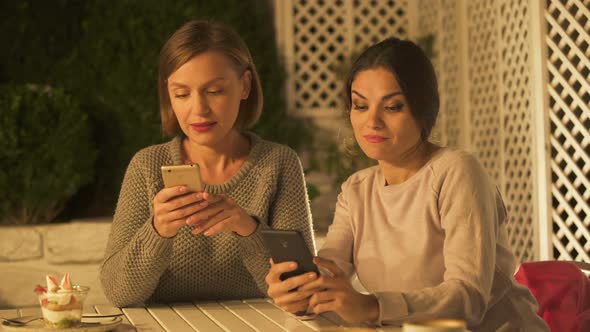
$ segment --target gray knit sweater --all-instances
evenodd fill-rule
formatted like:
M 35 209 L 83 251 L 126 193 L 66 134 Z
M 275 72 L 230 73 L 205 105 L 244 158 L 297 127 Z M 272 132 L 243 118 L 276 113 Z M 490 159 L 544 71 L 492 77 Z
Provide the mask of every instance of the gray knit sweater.
M 152 227 L 153 211 L 153 198 L 163 187 L 160 169 L 162 165 L 181 164 L 181 138 L 177 137 L 168 143 L 152 146 L 139 151 L 131 160 L 124 178 L 103 262 L 100 271 L 100 279 L 106 296 L 115 305 L 121 307 L 143 302 L 165 302 L 264 297 L 267 289 L 264 278 L 269 268 L 269 256 L 264 247 L 260 235 L 260 230 L 266 228 L 298 230 L 302 233 L 310 248 L 315 252 L 311 216 L 302 167 L 296 153 L 288 147 L 263 140 L 253 134 L 247 133 L 252 143 L 252 148 L 247 160 L 233 177 L 223 184 L 203 186 L 206 192 L 226 195 L 232 198 L 250 215 L 260 222 L 254 233 L 247 237 L 227 232 L 219 233 L 211 237 L 191 234 L 189 226 L 182 227 L 175 238 L 168 239 L 160 237 Z

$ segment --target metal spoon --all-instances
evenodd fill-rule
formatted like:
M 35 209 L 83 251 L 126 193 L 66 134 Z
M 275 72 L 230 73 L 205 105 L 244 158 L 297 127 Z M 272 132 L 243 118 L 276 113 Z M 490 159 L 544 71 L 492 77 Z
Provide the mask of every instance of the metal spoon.
M 1 317 L 0 316 L 0 320 L 1 320 L 10 324 L 17 325 L 25 325 L 29 323 L 37 320 L 42 319 L 42 317 L 30 316 L 23 316 L 21 317 L 9 319 Z
M 23 317 L 13 318 L 10 319 L 6 318 L 0 317 L 0 321 L 1 320 L 10 324 L 22 326 L 37 320 L 43 319 L 43 317 L 35 316 L 21 316 Z M 83 313 L 82 318 L 111 318 L 118 317 L 124 315 L 121 313 L 118 314 L 84 314 Z

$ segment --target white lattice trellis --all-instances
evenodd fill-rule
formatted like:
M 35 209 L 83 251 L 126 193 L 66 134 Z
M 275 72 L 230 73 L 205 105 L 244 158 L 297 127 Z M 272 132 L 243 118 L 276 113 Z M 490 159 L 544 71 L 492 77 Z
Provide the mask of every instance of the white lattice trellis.
M 293 26 L 294 50 L 292 57 L 294 69 L 292 82 L 295 86 L 294 106 L 298 109 L 304 109 L 323 107 L 334 107 L 338 104 L 336 91 L 340 88 L 340 82 L 330 69 L 330 67 L 344 60 L 348 52 L 346 40 L 347 26 L 345 8 L 342 1 L 327 2 L 323 1 L 314 2 L 300 1 L 294 3 L 292 9 L 295 25 Z
M 462 28 L 460 20 L 460 2 L 455 0 L 420 0 L 415 2 L 414 16 L 418 18 L 412 36 L 419 40 L 427 36 L 434 36 L 434 52 L 432 61 L 437 73 L 440 95 L 440 109 L 437 123 L 433 131 L 433 140 L 446 146 L 459 147 L 464 145 L 463 138 L 465 131 L 460 129 L 464 126 L 464 114 L 461 88 L 462 70 L 466 70 L 466 66 L 461 66 L 462 57 L 461 42 Z
M 509 225 L 509 235 L 513 248 L 520 259 L 529 260 L 547 256 L 546 249 L 549 242 L 538 237 L 543 233 L 547 206 L 542 189 L 551 187 L 552 205 L 552 234 L 553 257 L 561 259 L 589 260 L 590 242 L 590 179 L 590 111 L 590 50 L 590 0 L 561 0 L 547 1 L 545 5 L 533 1 L 470 1 L 420 0 L 415 35 L 419 36 L 434 32 L 437 42 L 437 69 L 439 73 L 441 97 L 441 121 L 439 128 L 443 143 L 467 148 L 475 152 L 486 168 L 501 186 L 512 221 Z M 535 27 L 547 25 L 547 38 L 540 45 L 547 48 L 547 65 L 536 66 L 536 59 L 546 56 L 534 39 L 545 34 L 544 29 Z M 551 151 L 546 151 L 544 143 L 544 124 L 550 120 L 549 139 Z M 461 109 L 452 109 L 461 103 L 461 94 L 468 92 L 467 104 Z M 551 169 L 551 180 L 545 177 L 544 167 L 548 158 Z M 548 86 L 541 86 L 530 77 L 532 72 L 536 81 L 548 76 Z M 467 48 L 467 61 L 459 62 L 462 46 Z M 544 118 L 544 110 L 534 107 L 550 107 L 549 119 Z M 463 27 L 467 27 L 467 40 L 459 38 Z M 540 255 L 535 244 L 541 242 L 544 248 Z M 463 135 L 468 135 L 467 144 L 461 144 Z M 545 95 L 549 95 L 549 103 L 544 103 Z M 535 15 L 536 11 L 542 11 L 546 15 Z M 530 27 L 534 27 L 535 36 L 531 35 Z M 461 79 L 461 72 L 467 73 L 466 78 Z M 462 127 L 465 116 L 467 125 Z
M 352 55 L 359 52 L 371 44 L 391 36 L 405 37 L 407 33 L 407 0 L 318 0 L 314 1 L 298 0 L 276 1 L 278 15 L 281 19 L 277 29 L 289 76 L 287 81 L 289 94 L 290 109 L 300 115 L 328 111 L 335 114 L 334 118 L 339 117 L 340 97 L 343 78 L 336 75 L 335 70 L 351 59 Z
M 509 238 L 517 256 L 522 260 L 526 261 L 535 259 L 535 216 L 533 194 L 534 189 L 533 182 L 533 119 L 531 106 L 530 57 L 529 23 L 530 19 L 528 3 L 523 1 L 502 0 L 499 4 L 501 65 L 499 65 L 502 95 L 501 104 L 503 108 L 502 117 L 503 134 L 502 151 L 504 158 L 503 168 L 504 190 L 507 207 L 511 219 L 508 225 Z
M 341 81 L 328 67 L 340 63 L 355 51 L 386 37 L 393 35 L 415 39 L 429 35 L 434 35 L 434 64 L 438 74 L 441 108 L 435 134 L 444 145 L 462 147 L 475 153 L 502 190 L 510 215 L 509 238 L 516 255 L 522 260 L 545 258 L 569 259 L 590 261 L 590 55 L 590 0 L 495 0 L 414 0 L 410 1 L 344 0 L 321 1 L 289 0 L 280 2 L 287 25 L 279 29 L 288 45 L 284 48 L 290 75 L 290 102 L 295 113 L 320 115 L 337 107 Z M 332 118 L 338 117 L 339 112 L 332 112 Z
M 469 90 L 470 99 L 469 124 L 471 147 L 497 184 L 502 185 L 502 170 L 503 160 L 502 145 L 502 110 L 499 85 L 500 76 L 498 72 L 499 60 L 499 41 L 497 20 L 499 19 L 495 2 L 484 0 L 467 1 L 467 8 L 469 19 L 468 24 L 469 74 L 470 83 Z
M 404 38 L 407 34 L 407 0 L 353 0 L 352 5 L 351 14 L 353 18 L 352 32 L 353 36 L 351 50 L 355 51 L 359 51 L 367 47 L 388 37 L 399 37 Z
M 460 43 L 461 30 L 459 15 L 460 17 L 460 3 L 455 0 L 442 0 L 440 9 L 441 17 L 437 51 L 439 68 L 438 72 L 441 101 L 441 126 L 443 129 L 441 135 L 443 139 L 442 143 L 447 146 L 458 147 L 463 145 L 463 134 L 461 129 L 464 125 L 461 97 L 461 63 L 462 57 Z
M 590 89 L 590 1 L 561 0 L 549 2 L 545 15 L 547 26 L 547 36 L 546 40 L 548 53 L 547 65 L 549 74 L 549 91 L 551 146 L 552 207 L 553 235 L 552 241 L 554 257 L 560 259 L 570 259 L 590 261 L 590 203 Z
M 441 1 L 423 0 L 418 0 L 414 2 L 413 14 L 419 13 L 420 19 L 416 21 L 414 34 L 421 40 L 425 40 L 430 37 L 435 35 L 440 25 L 444 9 L 442 5 Z M 431 133 L 431 140 L 444 145 L 446 144 L 446 133 L 444 129 L 447 122 L 447 115 L 444 109 L 444 94 L 441 93 L 441 107 L 437 121 Z M 436 54 L 431 54 L 430 57 L 437 75 L 439 85 L 439 89 L 443 90 L 444 81 L 443 76 L 445 71 L 441 67 L 441 61 L 437 55 L 440 51 L 440 44 L 437 39 L 433 39 L 432 51 Z

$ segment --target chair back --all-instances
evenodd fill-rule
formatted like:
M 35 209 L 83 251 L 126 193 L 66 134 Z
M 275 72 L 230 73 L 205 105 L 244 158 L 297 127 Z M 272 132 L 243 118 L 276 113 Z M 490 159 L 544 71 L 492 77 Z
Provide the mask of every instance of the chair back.
M 553 331 L 568 332 L 590 332 L 590 280 L 575 263 L 563 261 L 539 261 L 522 263 L 514 276 L 518 282 L 528 287 L 539 303 L 538 315 L 542 317 Z

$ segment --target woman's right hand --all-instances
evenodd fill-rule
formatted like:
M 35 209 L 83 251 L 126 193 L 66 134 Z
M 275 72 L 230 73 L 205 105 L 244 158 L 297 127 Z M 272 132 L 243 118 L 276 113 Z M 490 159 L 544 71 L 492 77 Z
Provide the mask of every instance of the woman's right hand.
M 174 186 L 176 187 L 164 188 L 156 194 L 153 201 L 154 207 L 154 214 L 153 225 L 156 231 L 161 237 L 168 238 L 174 237 L 182 226 L 186 225 L 186 219 L 206 206 L 206 202 L 203 198 L 203 192 L 189 192 L 187 187 L 183 186 Z
M 269 287 L 268 294 L 279 307 L 286 311 L 297 315 L 301 315 L 307 312 L 310 297 L 315 293 L 315 290 L 303 291 L 297 291 L 299 287 L 318 278 L 315 272 L 301 274 L 301 275 L 292 277 L 283 281 L 279 280 L 282 273 L 297 270 L 297 262 L 286 262 L 274 264 L 271 258 L 271 267 L 265 279 Z

